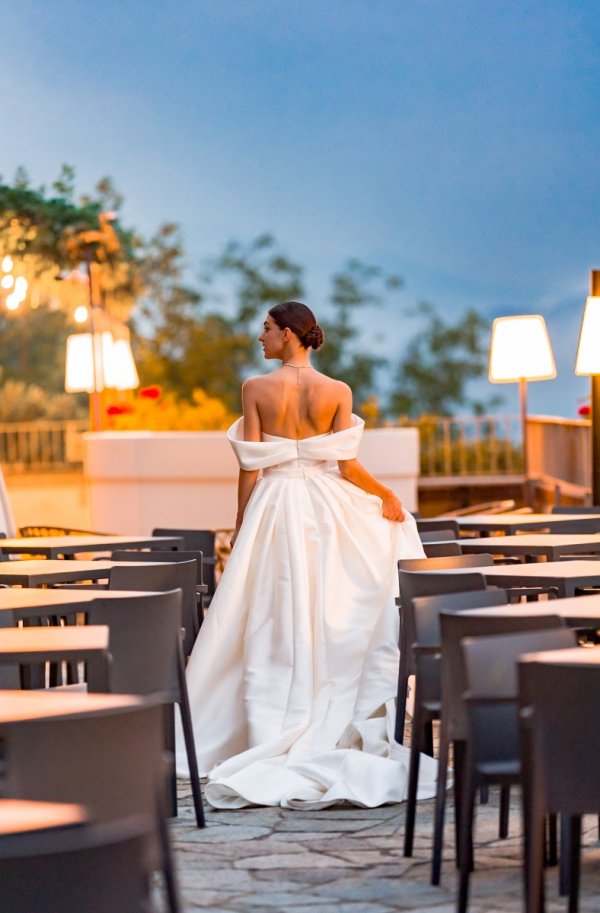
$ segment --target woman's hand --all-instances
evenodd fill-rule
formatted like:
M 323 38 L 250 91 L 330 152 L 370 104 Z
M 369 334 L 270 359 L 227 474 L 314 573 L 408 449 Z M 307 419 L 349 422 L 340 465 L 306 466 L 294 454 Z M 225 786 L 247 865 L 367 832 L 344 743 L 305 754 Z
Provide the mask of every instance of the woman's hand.
M 390 490 L 388 490 L 386 495 L 382 499 L 382 507 L 383 517 L 392 521 L 401 522 L 405 517 L 401 502 L 397 496 Z

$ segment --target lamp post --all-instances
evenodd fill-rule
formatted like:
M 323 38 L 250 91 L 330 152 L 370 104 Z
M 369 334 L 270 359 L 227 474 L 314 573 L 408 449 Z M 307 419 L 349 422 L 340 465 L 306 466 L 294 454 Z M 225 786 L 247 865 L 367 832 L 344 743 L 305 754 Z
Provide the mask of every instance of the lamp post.
M 556 377 L 556 368 L 544 317 L 537 315 L 521 315 L 497 318 L 493 322 L 489 364 L 489 380 L 494 383 L 519 382 L 523 459 L 525 500 L 528 505 L 531 500 L 529 485 L 529 461 L 527 437 L 527 381 L 550 379 Z
M 592 504 L 600 504 L 600 270 L 592 270 L 590 276 L 590 295 L 586 300 L 580 332 L 575 369 L 575 374 L 591 376 L 591 416 L 592 470 Z

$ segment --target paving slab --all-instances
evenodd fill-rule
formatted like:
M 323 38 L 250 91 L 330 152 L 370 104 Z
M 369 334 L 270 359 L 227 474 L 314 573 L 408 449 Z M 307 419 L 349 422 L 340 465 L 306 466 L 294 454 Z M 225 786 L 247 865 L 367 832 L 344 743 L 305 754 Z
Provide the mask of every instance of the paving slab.
M 261 807 L 222 812 L 207 807 L 207 828 L 200 830 L 195 826 L 189 784 L 179 782 L 180 813 L 171 826 L 184 910 L 208 913 L 436 913 L 455 913 L 456 872 L 453 860 L 453 822 L 450 808 L 446 827 L 442 886 L 434 887 L 429 884 L 433 801 L 418 804 L 414 854 L 409 860 L 403 857 L 404 804 L 368 810 L 345 806 L 310 812 Z M 489 803 L 477 808 L 475 868 L 471 881 L 470 913 L 523 913 L 521 862 L 521 814 L 518 790 L 512 790 L 509 839 L 498 841 L 498 793 L 492 789 Z M 580 913 L 597 913 L 600 908 L 600 848 L 597 819 L 590 815 L 584 819 Z M 548 870 L 546 913 L 566 913 L 566 901 L 557 894 L 557 871 Z

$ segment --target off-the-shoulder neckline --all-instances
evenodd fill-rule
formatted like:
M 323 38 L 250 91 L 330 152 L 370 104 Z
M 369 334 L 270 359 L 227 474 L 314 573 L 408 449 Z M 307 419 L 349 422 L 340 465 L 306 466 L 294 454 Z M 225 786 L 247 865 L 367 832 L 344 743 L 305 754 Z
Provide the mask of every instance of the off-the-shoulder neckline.
M 272 435 L 262 431 L 263 436 L 275 440 L 279 440 L 294 443 L 298 443 L 310 441 L 332 436 L 337 434 L 341 434 L 355 429 L 364 425 L 364 420 L 354 413 L 352 415 L 352 423 L 350 427 L 336 432 L 331 431 L 298 439 L 280 436 Z M 240 417 L 234 424 L 231 430 L 238 427 L 244 417 Z

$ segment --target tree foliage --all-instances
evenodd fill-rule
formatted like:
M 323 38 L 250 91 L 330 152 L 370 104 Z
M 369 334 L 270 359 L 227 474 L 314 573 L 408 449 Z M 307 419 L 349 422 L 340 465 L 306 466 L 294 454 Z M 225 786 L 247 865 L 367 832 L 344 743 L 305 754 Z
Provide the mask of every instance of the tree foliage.
M 488 326 L 487 321 L 472 309 L 465 311 L 454 323 L 446 322 L 431 303 L 422 303 L 419 308 L 419 314 L 427 319 L 425 325 L 411 340 L 397 369 L 394 388 L 390 398 L 390 408 L 393 413 L 415 417 L 425 413 L 436 415 L 449 415 L 458 407 L 470 408 L 476 412 L 481 412 L 485 406 L 482 402 L 469 400 L 468 383 L 483 376 L 487 368 L 487 352 L 485 342 Z

